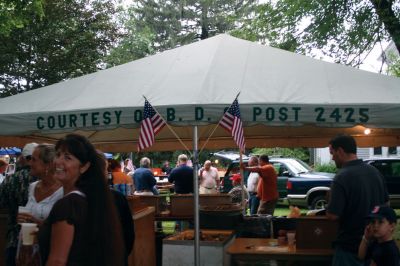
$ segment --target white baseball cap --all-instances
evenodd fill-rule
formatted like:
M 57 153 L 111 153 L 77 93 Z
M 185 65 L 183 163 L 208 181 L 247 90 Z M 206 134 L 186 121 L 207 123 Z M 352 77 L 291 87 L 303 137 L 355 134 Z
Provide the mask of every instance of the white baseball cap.
M 37 143 L 29 143 L 25 145 L 22 151 L 22 154 L 24 157 L 31 156 L 34 150 L 38 145 Z

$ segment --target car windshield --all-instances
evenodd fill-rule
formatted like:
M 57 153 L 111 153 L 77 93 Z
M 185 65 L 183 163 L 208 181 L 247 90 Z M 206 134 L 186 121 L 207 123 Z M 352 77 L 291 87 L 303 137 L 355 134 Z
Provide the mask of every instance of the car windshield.
M 304 162 L 300 160 L 291 160 L 287 167 L 291 168 L 289 169 L 296 174 L 304 173 L 308 173 L 308 172 L 312 171 L 311 167 L 310 167 Z

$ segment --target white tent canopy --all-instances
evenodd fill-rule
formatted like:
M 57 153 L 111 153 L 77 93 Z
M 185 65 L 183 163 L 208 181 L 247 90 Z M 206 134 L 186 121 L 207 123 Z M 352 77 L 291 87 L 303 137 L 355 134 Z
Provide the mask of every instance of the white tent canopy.
M 21 146 L 28 141 L 53 142 L 68 132 L 76 132 L 86 135 L 98 148 L 109 151 L 130 151 L 136 149 L 140 124 L 145 96 L 174 129 L 187 146 L 192 147 L 192 126 L 197 125 L 199 129 L 199 148 L 205 143 L 227 107 L 231 104 L 239 91 L 239 100 L 247 147 L 325 147 L 329 139 L 338 133 L 344 132 L 356 136 L 359 146 L 400 146 L 400 79 L 364 71 L 315 59 L 224 35 L 211 38 L 105 70 L 10 97 L 0 99 L 0 146 Z M 157 136 L 152 150 L 173 150 L 182 148 L 168 128 L 164 128 Z M 229 134 L 219 127 L 212 135 L 207 148 L 223 148 L 236 146 Z M 369 136 L 362 135 L 365 127 L 373 128 Z

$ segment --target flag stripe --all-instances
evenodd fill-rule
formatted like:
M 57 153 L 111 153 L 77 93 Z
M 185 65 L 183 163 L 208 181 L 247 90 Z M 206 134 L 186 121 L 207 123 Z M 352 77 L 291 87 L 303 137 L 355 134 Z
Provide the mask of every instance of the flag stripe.
M 163 119 L 155 110 L 147 100 L 145 100 L 143 115 L 140 132 L 138 146 L 138 151 L 142 150 L 149 147 L 153 145 L 155 141 L 155 135 L 167 124 Z
M 240 115 L 239 103 L 238 102 L 236 98 L 230 107 L 224 114 L 219 123 L 225 129 L 230 132 L 234 140 L 238 146 L 241 151 L 245 151 L 245 142 L 244 138 L 243 127 Z

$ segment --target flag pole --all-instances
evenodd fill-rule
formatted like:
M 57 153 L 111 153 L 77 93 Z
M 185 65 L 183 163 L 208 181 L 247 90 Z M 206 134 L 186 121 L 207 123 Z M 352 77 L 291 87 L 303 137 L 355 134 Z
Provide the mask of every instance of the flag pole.
M 199 219 L 200 221 L 199 214 L 199 198 L 198 175 L 198 162 L 199 164 L 198 157 L 198 129 L 196 125 L 193 128 L 193 155 L 194 153 L 193 160 L 193 176 L 194 180 L 193 182 L 194 188 L 193 186 L 194 206 L 193 205 L 194 213 L 194 266 L 200 266 L 200 228 Z
M 241 185 L 242 190 L 241 193 L 242 200 L 241 204 L 243 209 L 243 215 L 246 215 L 246 204 L 245 195 L 244 178 L 244 171 L 242 167 L 240 167 Z M 239 156 L 240 166 L 243 165 L 243 157 L 242 155 L 243 153 L 241 149 L 239 149 Z
M 242 194 L 242 202 L 241 202 L 243 210 L 243 215 L 246 215 L 246 202 L 245 195 L 244 178 L 244 171 L 242 167 L 240 167 L 241 182 Z M 239 157 L 240 165 L 244 164 L 243 163 L 243 152 L 241 148 L 239 146 Z M 239 96 L 241 92 L 239 91 L 235 99 L 235 100 L 238 99 Z

